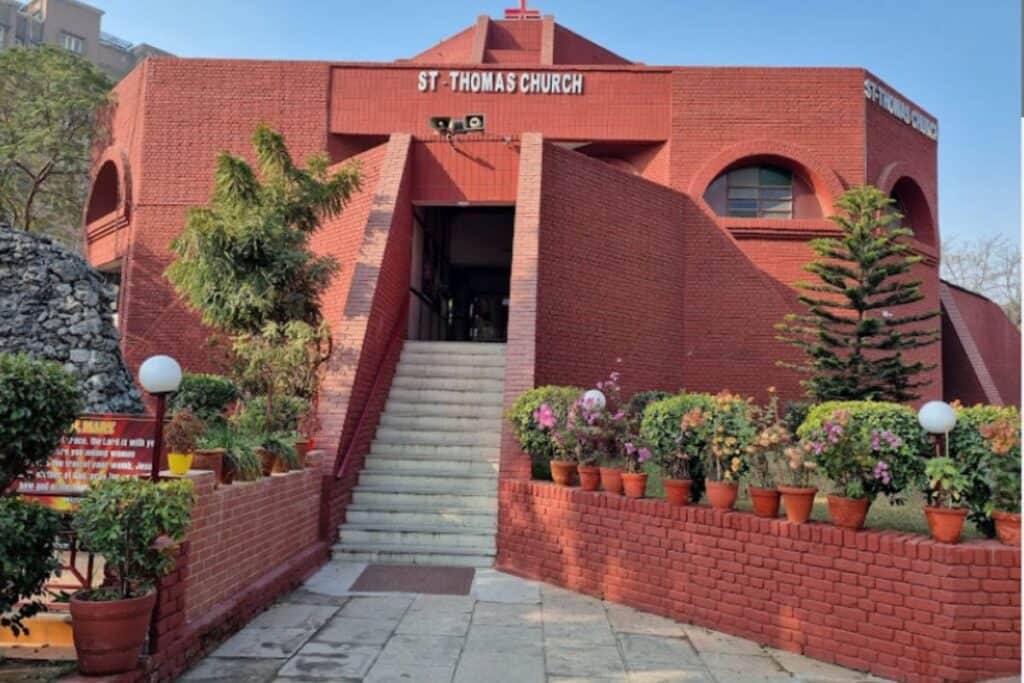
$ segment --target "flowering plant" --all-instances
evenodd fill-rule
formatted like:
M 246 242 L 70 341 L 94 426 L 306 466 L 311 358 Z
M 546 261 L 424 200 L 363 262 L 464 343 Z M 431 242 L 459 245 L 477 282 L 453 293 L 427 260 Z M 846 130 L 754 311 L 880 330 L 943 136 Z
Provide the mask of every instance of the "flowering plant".
M 806 442 L 802 442 L 798 445 L 790 446 L 784 450 L 785 465 L 783 478 L 787 481 L 786 485 L 796 488 L 808 488 L 812 486 L 812 477 L 817 468 L 817 464 L 807 458 L 812 450 Z
M 970 486 L 969 478 L 963 470 L 962 464 L 948 457 L 930 458 L 925 467 L 926 480 L 925 493 L 929 503 L 937 507 L 944 507 L 949 508 L 958 507 Z
M 785 451 L 792 440 L 791 434 L 781 419 L 778 406 L 778 397 L 774 387 L 768 387 L 769 400 L 765 406 L 750 406 L 751 421 L 756 434 L 746 450 L 754 482 L 757 487 L 770 489 L 775 486 L 774 468 L 785 458 Z
M 1019 512 L 1021 508 L 1021 478 L 1020 421 L 1003 418 L 980 426 L 979 431 L 988 450 L 983 460 L 983 469 L 991 494 L 985 508 L 990 515 L 992 511 L 1011 512 Z
M 798 430 L 806 457 L 816 462 L 833 483 L 836 495 L 873 500 L 879 494 L 886 495 L 891 503 L 898 505 L 903 502 L 901 493 L 922 479 L 925 460 L 931 447 L 928 437 L 918 423 L 916 414 L 911 408 L 899 404 L 866 401 L 826 402 L 814 407 Z
M 754 430 L 749 419 L 749 401 L 727 391 L 722 391 L 713 398 L 712 405 L 706 419 L 710 426 L 710 437 L 701 454 L 708 477 L 711 481 L 736 482 L 746 469 L 745 455 L 747 447 L 754 438 Z

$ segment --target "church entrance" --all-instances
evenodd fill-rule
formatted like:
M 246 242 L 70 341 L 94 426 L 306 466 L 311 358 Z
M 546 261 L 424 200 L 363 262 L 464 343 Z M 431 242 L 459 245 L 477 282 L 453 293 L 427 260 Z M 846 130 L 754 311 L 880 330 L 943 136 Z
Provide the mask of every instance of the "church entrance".
M 505 342 L 507 338 L 510 281 L 513 239 L 514 206 L 463 207 L 443 206 L 419 206 L 414 212 L 408 339 L 438 341 Z

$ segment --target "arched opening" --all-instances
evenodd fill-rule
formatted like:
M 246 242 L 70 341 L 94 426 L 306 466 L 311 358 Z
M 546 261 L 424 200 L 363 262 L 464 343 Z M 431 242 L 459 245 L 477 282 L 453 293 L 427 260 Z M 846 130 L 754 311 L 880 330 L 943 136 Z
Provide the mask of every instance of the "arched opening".
M 120 182 L 117 166 L 111 161 L 107 161 L 101 167 L 95 178 L 89 198 L 86 213 L 86 224 L 91 223 L 100 218 L 117 210 L 119 205 L 120 195 L 119 188 Z
M 931 245 L 935 245 L 935 227 L 928 201 L 920 187 L 911 177 L 903 176 L 895 183 L 890 193 L 890 198 L 893 202 L 893 210 L 897 211 L 903 216 L 902 224 L 913 231 L 916 239 L 923 243 Z
M 704 199 L 718 216 L 780 220 L 822 218 L 822 209 L 813 185 L 801 168 L 785 159 L 776 157 L 745 158 L 733 164 L 714 179 L 705 190 Z

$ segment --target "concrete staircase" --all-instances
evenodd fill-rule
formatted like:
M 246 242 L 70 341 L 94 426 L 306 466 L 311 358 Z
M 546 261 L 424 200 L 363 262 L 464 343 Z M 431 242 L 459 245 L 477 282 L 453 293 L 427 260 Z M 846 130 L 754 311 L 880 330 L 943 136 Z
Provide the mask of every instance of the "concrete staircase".
M 502 394 L 505 359 L 505 344 L 406 341 L 377 432 L 340 530 L 340 542 L 332 549 L 335 559 L 360 562 L 488 567 L 494 562 L 497 513 L 497 475 L 502 414 Z

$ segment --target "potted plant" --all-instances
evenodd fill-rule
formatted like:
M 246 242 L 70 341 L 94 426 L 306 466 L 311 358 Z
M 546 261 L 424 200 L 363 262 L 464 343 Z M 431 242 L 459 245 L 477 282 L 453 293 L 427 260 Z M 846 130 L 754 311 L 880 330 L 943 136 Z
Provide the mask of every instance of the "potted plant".
M 72 595 L 70 603 L 73 635 L 80 671 L 87 675 L 106 675 L 126 672 L 135 667 L 146 634 L 156 598 L 155 586 L 158 579 L 173 570 L 176 544 L 184 539 L 194 498 L 191 481 L 175 480 L 156 483 L 138 478 L 112 478 L 94 482 L 87 491 L 73 517 L 73 526 L 84 549 L 102 556 L 105 562 L 104 583 L 100 588 L 82 590 Z
M 811 485 L 812 477 L 817 465 L 807 457 L 812 449 L 808 444 L 802 443 L 784 450 L 782 459 L 785 485 L 781 484 L 777 487 L 781 495 L 787 519 L 790 523 L 801 524 L 806 522 L 810 518 L 816 494 L 818 489 Z
M 706 484 L 708 499 L 713 508 L 724 511 L 733 509 L 738 493 L 738 482 L 746 467 L 744 456 L 753 435 L 753 429 L 749 421 L 748 403 L 740 397 L 727 391 L 715 395 L 708 419 L 710 427 L 710 439 L 701 454 L 708 479 Z
M 968 477 L 958 462 L 948 457 L 937 457 L 929 460 L 925 467 L 925 492 L 928 503 L 924 508 L 925 515 L 934 540 L 947 543 L 957 543 L 960 538 L 964 521 L 968 513 L 968 508 L 960 505 L 970 484 Z
M 546 480 L 551 478 L 550 461 L 557 457 L 558 450 L 551 427 L 565 419 L 571 406 L 582 393 L 581 389 L 574 387 L 548 386 L 535 387 L 520 394 L 507 413 L 507 418 L 520 447 L 531 459 L 532 478 Z M 538 421 L 538 409 L 546 403 L 553 417 L 547 421 L 548 427 L 542 427 Z
M 674 448 L 661 448 L 655 445 L 656 461 L 664 475 L 663 483 L 667 501 L 672 505 L 681 506 L 687 505 L 690 499 L 692 485 L 691 472 L 691 464 L 705 446 L 708 438 L 708 427 L 707 414 L 696 407 L 683 414 L 679 422 L 678 433 L 674 440 Z
M 756 432 L 755 438 L 747 448 L 747 454 L 753 481 L 747 487 L 756 516 L 767 518 L 777 518 L 779 509 L 780 493 L 776 487 L 774 472 L 776 464 L 791 441 L 791 434 L 780 418 L 778 407 L 778 397 L 773 386 L 768 388 L 769 400 L 765 406 L 755 406 L 751 408 L 752 419 Z
M 549 462 L 550 472 L 554 483 L 561 486 L 571 486 L 574 482 L 576 471 L 576 459 L 579 449 L 575 434 L 568 428 L 568 423 L 577 419 L 576 411 L 579 401 L 577 400 L 569 410 L 565 420 L 560 420 L 549 404 L 545 403 L 540 406 L 534 411 L 533 418 L 542 430 L 550 433 L 554 445 L 553 456 Z
M 984 439 L 988 452 L 983 461 L 983 468 L 991 494 L 987 508 L 995 524 L 996 535 L 1003 544 L 1021 546 L 1021 470 L 1020 425 L 1018 420 L 1003 418 L 994 422 L 983 425 L 979 428 L 979 432 Z
M 261 447 L 264 453 L 273 458 L 269 474 L 283 474 L 293 470 L 302 469 L 302 464 L 298 459 L 294 442 L 290 439 L 288 434 L 282 433 L 271 433 L 262 435 Z
M 643 469 L 644 463 L 651 458 L 651 452 L 648 448 L 627 440 L 623 445 L 625 457 L 625 469 L 622 474 L 622 480 L 623 490 L 626 496 L 632 498 L 641 498 L 645 497 L 648 475 Z
M 205 450 L 222 453 L 221 460 L 220 484 L 229 485 L 236 480 L 249 481 L 261 477 L 261 462 L 255 451 L 259 438 L 239 431 L 225 423 L 209 425 L 198 441 L 197 462 L 199 453 Z
M 902 491 L 921 476 L 924 455 L 928 450 L 927 438 L 911 409 L 898 404 L 866 401 L 828 402 L 812 408 L 800 430 L 814 457 L 835 487 L 828 498 L 830 517 L 836 526 L 856 530 L 862 528 L 872 502 L 879 494 L 885 494 L 893 504 L 900 504 Z
M 165 437 L 168 453 L 168 466 L 172 473 L 179 476 L 187 473 L 192 465 L 197 442 L 205 428 L 203 423 L 190 409 L 186 408 L 175 412 L 165 432 Z

